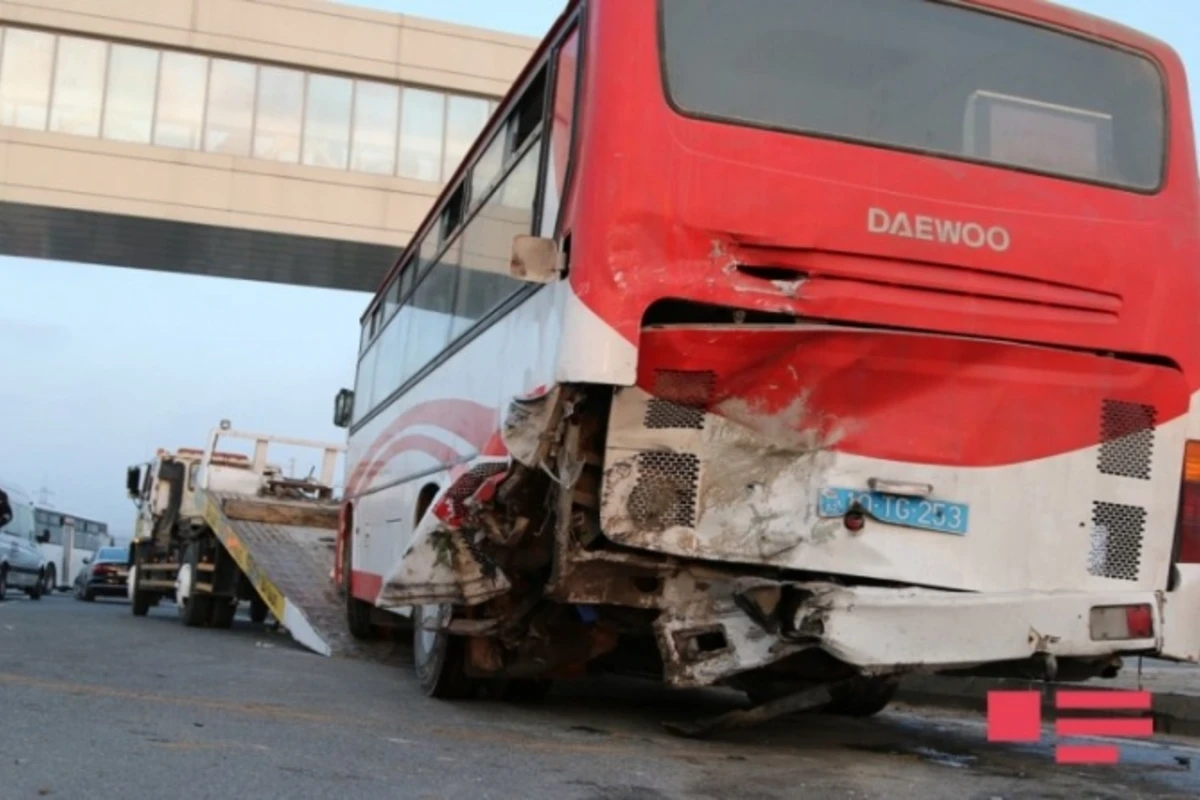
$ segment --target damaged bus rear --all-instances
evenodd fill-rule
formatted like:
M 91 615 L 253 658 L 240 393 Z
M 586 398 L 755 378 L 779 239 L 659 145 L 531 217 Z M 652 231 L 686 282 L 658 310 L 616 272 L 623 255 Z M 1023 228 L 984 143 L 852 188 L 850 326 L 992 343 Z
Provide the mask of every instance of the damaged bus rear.
M 571 3 L 493 118 L 365 316 L 358 388 L 339 402 L 339 421 L 350 427 L 350 467 L 339 564 L 353 630 L 368 636 L 370 613 L 412 614 L 418 674 L 428 694 L 463 697 L 488 684 L 511 697 L 537 695 L 551 680 L 603 669 L 658 676 L 673 686 L 733 685 L 760 699 L 798 693 L 829 709 L 864 715 L 884 707 L 899 676 L 913 670 L 1076 679 L 1115 674 L 1127 654 L 1200 660 L 1200 426 L 1191 405 L 1200 379 L 1198 188 L 1185 74 L 1170 48 L 1127 29 L 1035 0 L 762 0 L 749 6 L 720 0 Z

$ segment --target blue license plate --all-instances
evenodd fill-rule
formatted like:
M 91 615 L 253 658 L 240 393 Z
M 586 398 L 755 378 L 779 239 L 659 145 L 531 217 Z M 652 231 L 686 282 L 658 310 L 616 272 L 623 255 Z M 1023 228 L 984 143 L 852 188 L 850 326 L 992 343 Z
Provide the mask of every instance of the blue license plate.
M 822 517 L 843 517 L 855 504 L 868 516 L 879 521 L 896 525 L 964 536 L 968 529 L 969 507 L 965 504 L 915 497 L 907 497 L 877 492 L 838 488 L 826 488 L 819 491 L 818 499 L 818 514 Z

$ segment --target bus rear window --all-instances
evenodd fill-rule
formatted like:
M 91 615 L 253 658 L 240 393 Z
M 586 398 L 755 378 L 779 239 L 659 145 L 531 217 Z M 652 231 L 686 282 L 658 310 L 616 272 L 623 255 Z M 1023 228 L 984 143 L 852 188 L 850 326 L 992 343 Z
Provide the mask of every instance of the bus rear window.
M 1111 46 L 1009 19 L 932 0 L 755 0 L 751 4 L 718 0 L 661 0 L 666 89 L 682 114 L 959 158 L 1141 190 L 1156 190 L 1161 184 L 1165 147 L 1164 93 L 1159 72 L 1148 59 Z

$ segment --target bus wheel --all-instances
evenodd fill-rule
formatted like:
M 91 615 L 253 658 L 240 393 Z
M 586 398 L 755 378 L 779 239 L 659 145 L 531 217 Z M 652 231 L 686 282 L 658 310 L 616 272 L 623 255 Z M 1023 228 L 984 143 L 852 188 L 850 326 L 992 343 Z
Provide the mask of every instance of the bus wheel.
M 478 683 L 467 676 L 464 669 L 466 653 L 465 640 L 460 637 L 455 637 L 442 630 L 425 630 L 425 622 L 438 619 L 442 607 L 432 606 L 415 606 L 412 613 L 413 627 L 413 650 L 414 666 L 422 692 L 430 697 L 441 699 L 465 699 L 474 696 L 478 688 Z
M 199 545 L 193 542 L 188 545 L 176 577 L 176 600 L 179 617 L 186 627 L 200 627 L 208 622 L 211 600 L 210 595 L 198 595 L 193 592 L 194 579 L 199 561 Z
M 342 582 L 346 600 L 346 617 L 348 629 L 354 638 L 362 640 L 369 640 L 374 638 L 374 631 L 371 620 L 372 616 L 372 605 L 352 595 L 351 566 L 352 544 L 350 536 L 346 536 L 343 543 L 342 576 Z
M 252 622 L 260 624 L 266 621 L 269 609 L 265 602 L 256 594 L 250 599 L 250 618 Z

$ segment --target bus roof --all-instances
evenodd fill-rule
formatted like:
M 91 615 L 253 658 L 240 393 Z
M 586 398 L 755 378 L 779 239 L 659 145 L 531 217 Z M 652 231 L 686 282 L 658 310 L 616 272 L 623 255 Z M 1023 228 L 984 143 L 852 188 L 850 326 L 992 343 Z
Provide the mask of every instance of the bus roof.
M 582 4 L 583 0 L 567 0 L 564 10 L 551 26 L 527 62 L 498 103 L 496 109 L 461 160 L 407 244 L 381 279 L 374 296 L 360 317 L 360 323 L 366 320 L 381 302 L 388 285 L 400 270 L 413 243 L 419 241 L 438 217 L 449 195 L 455 190 L 466 167 L 472 163 L 476 154 L 496 130 L 496 122 L 507 112 L 509 103 L 533 76 L 540 61 L 559 32 L 572 17 L 576 8 Z
M 976 8 L 1041 23 L 1079 35 L 1134 48 L 1182 71 L 1182 63 L 1173 48 L 1165 42 L 1138 30 L 1106 18 L 1045 0 L 942 0 L 950 4 Z M 460 162 L 410 239 L 379 282 L 375 294 L 360 317 L 360 324 L 364 323 L 382 302 L 389 284 L 403 266 L 414 242 L 419 242 L 438 218 L 449 196 L 457 189 L 463 173 L 496 130 L 497 121 L 507 113 L 510 102 L 533 76 L 543 57 L 562 29 L 569 23 L 584 0 L 567 0 L 564 9 L 543 37 L 537 48 L 498 104 L 492 115 Z

